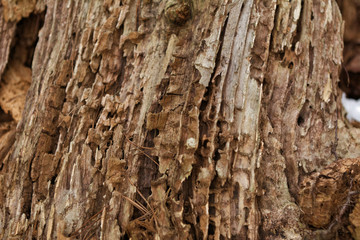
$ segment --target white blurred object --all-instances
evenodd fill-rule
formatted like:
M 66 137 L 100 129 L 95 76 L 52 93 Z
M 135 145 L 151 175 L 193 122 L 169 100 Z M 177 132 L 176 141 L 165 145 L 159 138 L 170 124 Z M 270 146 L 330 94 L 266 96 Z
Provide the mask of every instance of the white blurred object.
M 354 120 L 358 122 L 360 122 L 360 99 L 356 100 L 354 99 L 346 98 L 346 94 L 344 93 L 343 92 L 342 99 L 342 103 L 347 113 L 347 119 L 351 121 Z

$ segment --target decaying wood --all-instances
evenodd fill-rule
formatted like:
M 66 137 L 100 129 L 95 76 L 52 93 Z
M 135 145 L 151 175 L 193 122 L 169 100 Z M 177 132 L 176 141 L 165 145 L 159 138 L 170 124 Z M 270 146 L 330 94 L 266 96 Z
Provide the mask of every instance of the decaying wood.
M 0 49 L 0 75 L 2 75 L 8 61 L 8 58 L 10 50 L 10 45 L 13 38 L 15 32 L 16 24 L 12 22 L 7 21 L 2 17 L 0 19 L 0 32 L 1 36 L 0 43 L 1 48 Z M 3 16 L 3 8 L 4 7 L 0 6 L 0 11 L 2 16 Z
M 317 231 L 312 228 L 329 227 L 336 216 L 334 209 L 326 213 L 326 220 L 319 225 L 315 216 L 311 216 L 318 199 L 319 184 L 313 176 L 350 175 L 344 178 L 333 178 L 336 183 L 331 192 L 333 198 L 345 186 L 354 186 L 359 172 L 351 172 L 348 166 L 358 166 L 358 159 L 334 160 L 358 157 L 360 152 L 359 131 L 344 124 L 341 112 L 340 94 L 337 85 L 342 58 L 344 24 L 336 1 L 267 0 L 261 1 L 124 0 L 90 1 L 29 1 L 30 7 L 9 0 L 2 2 L 1 35 L 8 38 L 1 40 L 0 71 L 11 58 L 9 48 L 16 21 L 46 9 L 44 23 L 40 31 L 31 67 L 32 82 L 27 95 L 22 117 L 18 125 L 15 143 L 9 147 L 0 172 L 0 238 L 70 239 L 75 236 L 81 239 L 97 238 L 102 239 L 304 239 Z M 359 221 L 355 214 L 360 209 L 357 203 L 340 216 L 349 221 L 336 226 L 345 239 L 359 235 Z M 344 191 L 334 207 L 344 206 L 350 193 L 355 190 L 350 187 Z M 308 191 L 307 181 L 311 182 L 313 192 Z
M 331 164 L 320 172 L 316 172 L 307 177 L 304 178 L 300 185 L 301 190 L 299 193 L 299 204 L 302 210 L 303 217 L 303 221 L 321 230 L 314 233 L 322 236 L 324 239 L 324 234 L 328 239 L 332 238 L 344 221 L 342 218 L 346 211 L 350 208 L 358 205 L 357 200 L 359 197 L 360 158 L 355 159 L 342 159 Z M 350 220 L 352 222 L 360 216 L 351 215 Z M 355 223 L 355 228 L 359 228 L 358 227 Z

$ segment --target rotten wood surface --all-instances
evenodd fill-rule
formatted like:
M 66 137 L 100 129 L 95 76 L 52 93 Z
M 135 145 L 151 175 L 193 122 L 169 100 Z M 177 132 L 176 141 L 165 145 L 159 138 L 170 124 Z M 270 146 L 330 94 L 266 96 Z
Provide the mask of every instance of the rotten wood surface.
M 50 0 L 45 1 L 29 1 L 29 6 L 22 6 L 22 1 L 2 1 L 1 21 L 1 71 L 11 59 L 9 47 L 16 23 L 31 13 L 39 16 L 46 9 L 43 25 L 39 32 L 31 67 L 32 80 L 13 144 L 0 149 L 2 165 L 0 172 L 0 238 L 70 239 L 77 237 L 81 239 L 234 239 L 303 239 L 313 234 L 313 227 L 320 227 L 309 213 L 316 205 L 316 198 L 310 201 L 303 183 L 338 159 L 359 157 L 359 130 L 343 123 L 341 111 L 340 93 L 337 87 L 342 60 L 344 24 L 336 1 L 284 1 L 229 1 L 151 0 L 63 1 Z M 351 230 L 341 232 L 345 240 L 359 233 L 358 219 L 347 213 Z M 333 191 L 350 183 L 342 178 Z M 328 212 L 328 226 L 334 216 Z M 346 193 L 338 205 L 344 204 Z M 359 211 L 358 203 L 353 211 Z

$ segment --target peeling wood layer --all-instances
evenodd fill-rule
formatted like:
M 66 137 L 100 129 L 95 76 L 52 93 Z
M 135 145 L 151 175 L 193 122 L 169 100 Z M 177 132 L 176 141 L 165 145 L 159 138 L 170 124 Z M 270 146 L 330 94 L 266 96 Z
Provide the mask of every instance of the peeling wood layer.
M 8 57 L 10 52 L 10 45 L 15 33 L 16 25 L 14 22 L 9 22 L 7 21 L 2 17 L 0 19 L 0 32 L 1 36 L 0 45 L 1 46 L 0 51 L 0 76 L 1 76 L 5 68 L 8 61 Z M 2 16 L 3 15 L 4 10 L 2 6 L 0 6 L 0 11 Z
M 13 146 L 0 149 L 0 159 L 3 163 L 0 174 L 1 191 L 0 236 L 6 238 L 64 239 L 94 236 L 100 239 L 299 239 L 312 235 L 309 226 L 321 227 L 309 213 L 316 204 L 306 200 L 307 181 L 337 159 L 355 157 L 359 145 L 354 132 L 345 126 L 341 118 L 337 85 L 342 58 L 343 21 L 335 1 L 241 1 L 199 1 L 161 0 L 60 1 L 50 0 L 46 2 L 46 14 L 32 62 L 32 80 Z M 29 1 L 31 12 L 15 11 L 22 2 L 2 1 L 5 12 L 1 13 L 0 34 L 8 37 L 0 44 L 8 48 L 14 33 L 8 21 L 20 19 L 45 7 L 42 1 Z M 357 206 L 350 218 L 353 235 L 359 232 L 356 215 Z M 349 182 L 342 179 L 335 191 Z M 9 53 L 5 48 L 4 62 L 5 67 Z

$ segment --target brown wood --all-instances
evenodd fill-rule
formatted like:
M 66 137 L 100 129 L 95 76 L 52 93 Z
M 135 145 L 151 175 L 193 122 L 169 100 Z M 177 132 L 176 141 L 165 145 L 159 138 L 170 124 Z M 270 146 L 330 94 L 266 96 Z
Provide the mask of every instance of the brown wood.
M 17 128 L 15 142 L 0 149 L 2 166 L 0 172 L 0 237 L 6 239 L 285 239 L 359 239 L 360 225 L 356 214 L 359 210 L 358 189 L 360 143 L 360 130 L 351 126 L 343 119 L 340 92 L 337 86 L 342 59 L 344 23 L 336 1 L 284 1 L 155 0 L 75 1 L 27 1 L 2 1 L 0 24 L 0 71 L 13 58 L 9 45 L 20 20 L 35 15 L 27 26 L 36 26 L 46 8 L 42 29 L 33 27 L 38 36 L 31 66 L 32 80 Z M 322 212 L 318 213 L 320 203 L 327 203 Z M 324 194 L 337 201 L 324 201 Z

